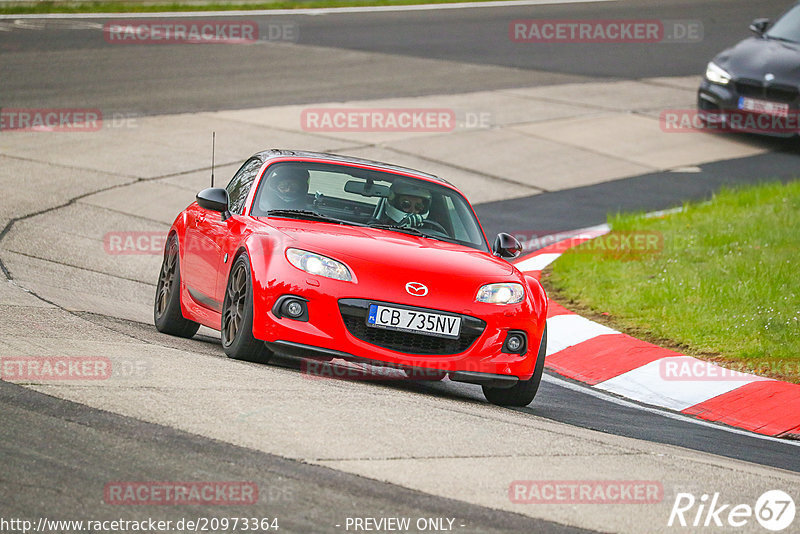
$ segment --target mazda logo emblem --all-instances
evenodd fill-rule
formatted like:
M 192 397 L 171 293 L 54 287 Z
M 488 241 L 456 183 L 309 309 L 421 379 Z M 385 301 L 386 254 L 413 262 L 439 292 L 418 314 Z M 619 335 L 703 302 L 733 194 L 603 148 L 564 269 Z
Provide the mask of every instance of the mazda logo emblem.
M 405 288 L 408 293 L 413 296 L 418 296 L 420 297 L 428 295 L 428 288 L 424 284 L 416 282 L 410 282 L 406 284 Z

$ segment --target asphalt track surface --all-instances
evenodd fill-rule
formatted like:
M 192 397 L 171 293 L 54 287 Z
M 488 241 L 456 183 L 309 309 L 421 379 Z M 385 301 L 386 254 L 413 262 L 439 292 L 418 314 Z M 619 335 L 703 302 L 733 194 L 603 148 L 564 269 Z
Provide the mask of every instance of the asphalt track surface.
M 584 81 L 600 78 L 625 79 L 700 74 L 711 56 L 747 35 L 747 25 L 755 16 L 776 17 L 792 3 L 786 0 L 765 0 L 755 6 L 748 0 L 732 0 L 722 3 L 712 0 L 635 0 L 629 1 L 491 8 L 320 15 L 247 16 L 237 18 L 257 21 L 264 33 L 269 24 L 286 23 L 297 25 L 300 48 L 274 42 L 248 46 L 110 45 L 97 36 L 106 20 L 24 21 L 28 31 L 0 32 L 0 104 L 4 107 L 32 107 L 47 101 L 49 106 L 102 108 L 106 113 L 158 114 L 450 93 Z M 700 21 L 704 34 L 700 42 L 647 44 L 526 44 L 510 42 L 508 32 L 510 20 L 537 19 L 607 19 Z
M 84 106 L 145 114 L 157 114 L 389 96 L 411 96 L 591 80 L 596 77 L 632 78 L 699 73 L 712 54 L 746 35 L 746 23 L 756 16 L 777 16 L 790 2 L 759 2 L 756 14 L 750 2 L 683 1 L 633 2 L 444 11 L 333 15 L 321 17 L 283 17 L 300 23 L 300 44 L 318 47 L 300 54 L 290 46 L 219 47 L 155 46 L 111 51 L 95 38 L 97 29 L 60 29 L 55 25 L 20 33 L 0 32 L 0 102 L 4 107 Z M 0 476 L 0 503 L 18 516 L 38 512 L 41 501 L 51 501 L 54 515 L 94 510 L 90 502 L 97 485 L 114 478 L 179 479 L 186 473 L 201 472 L 213 479 L 285 480 L 263 515 L 278 507 L 292 518 L 288 531 L 335 530 L 329 511 L 340 510 L 340 515 L 380 516 L 389 506 L 396 514 L 462 517 L 475 532 L 508 531 L 577 532 L 581 530 L 427 495 L 317 466 L 311 466 L 96 410 L 0 382 L 2 457 L 11 458 Z M 787 179 L 794 177 L 800 161 L 793 141 L 757 140 L 773 148 L 773 153 L 742 160 L 713 163 L 687 173 L 658 173 L 581 188 L 476 206 L 487 233 L 528 228 L 564 230 L 602 223 L 608 211 L 664 209 L 689 199 L 705 198 L 721 185 L 751 182 L 753 177 Z M 797 447 L 736 434 L 617 405 L 546 380 L 534 405 L 520 410 L 581 427 L 699 450 L 793 471 L 800 471 Z M 692 46 L 673 44 L 661 47 L 611 46 L 599 57 L 584 45 L 555 46 L 531 51 L 506 39 L 508 21 L 517 18 L 651 18 L 703 20 L 704 42 Z M 425 390 L 434 395 L 480 396 L 478 391 L 454 384 L 416 384 L 400 386 Z M 346 52 L 383 52 L 386 61 L 368 62 Z M 406 77 L 396 75 L 399 64 L 413 69 Z M 166 511 L 180 518 L 195 509 Z M 50 435 L 46 444 L 33 436 Z
M 136 514 L 97 506 L 97 499 L 108 480 L 185 480 L 188 473 L 202 473 L 207 480 L 249 480 L 259 485 L 258 505 L 216 507 L 186 506 L 162 507 L 151 515 L 159 520 L 176 522 L 183 518 L 240 516 L 279 519 L 280 532 L 324 532 L 341 531 L 347 517 L 382 517 L 389 510 L 398 517 L 457 517 L 459 531 L 472 533 L 537 532 L 577 534 L 589 531 L 442 498 L 318 466 L 314 466 L 189 434 L 163 426 L 150 424 L 37 393 L 0 380 L 0 404 L 3 416 L 3 438 L 0 449 L 6 460 L 0 480 L 0 510 L 4 517 L 40 517 L 43 502 L 49 502 L 50 517 L 76 518 L 89 517 L 93 520 L 136 519 Z M 124 462 L 115 462 L 109 457 L 115 454 L 124 454 Z M 49 436 L 45 448 L 40 436 Z
M 530 233 L 530 229 L 546 229 L 552 233 L 584 228 L 605 223 L 607 214 L 618 212 L 657 211 L 680 206 L 683 201 L 701 201 L 707 199 L 721 187 L 730 187 L 761 181 L 785 181 L 796 179 L 800 152 L 796 140 L 752 139 L 754 143 L 765 144 L 773 150 L 763 155 L 705 164 L 684 172 L 659 172 L 572 189 L 545 193 L 528 197 L 481 204 L 475 208 L 488 236 L 503 231 Z

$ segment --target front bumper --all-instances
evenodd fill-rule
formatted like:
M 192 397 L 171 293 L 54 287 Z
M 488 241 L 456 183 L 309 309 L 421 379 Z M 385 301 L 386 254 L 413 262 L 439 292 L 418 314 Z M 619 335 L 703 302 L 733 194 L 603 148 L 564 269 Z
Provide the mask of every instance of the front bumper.
M 336 350 L 328 349 L 286 341 L 281 340 L 267 343 L 268 348 L 274 352 L 290 356 L 306 358 L 318 358 L 324 360 L 328 360 L 336 358 L 359 363 L 376 364 L 376 363 L 385 364 L 385 363 Z M 488 386 L 498 388 L 510 388 L 517 384 L 520 380 L 517 376 L 469 371 L 452 371 L 448 373 L 450 380 Z M 425 377 L 428 369 L 404 365 L 395 365 L 396 368 L 409 371 L 412 376 Z
M 389 302 L 409 306 L 409 302 L 400 302 L 396 299 L 366 299 L 355 297 L 338 298 L 333 296 L 343 283 L 335 281 L 321 281 L 321 286 L 300 288 L 294 283 L 278 294 L 255 296 L 254 301 L 254 336 L 264 341 L 274 350 L 294 356 L 329 359 L 340 358 L 347 360 L 373 362 L 403 369 L 424 369 L 448 372 L 452 380 L 509 387 L 521 380 L 528 380 L 533 374 L 544 324 L 544 313 L 537 314 L 529 296 L 520 304 L 505 306 L 472 302 L 468 310 L 446 310 L 441 306 L 420 309 L 456 313 L 462 317 L 462 335 L 457 341 L 418 334 L 393 332 L 367 327 L 357 312 L 370 302 Z M 305 299 L 308 312 L 306 321 L 276 316 L 273 309 L 276 300 L 288 294 Z M 503 345 L 510 331 L 526 333 L 527 343 L 522 354 L 503 352 Z
M 800 134 L 800 103 L 796 94 L 789 89 L 778 91 L 764 85 L 759 85 L 755 82 L 742 82 L 732 81 L 726 86 L 715 84 L 704 79 L 700 84 L 697 95 L 697 114 L 707 130 L 729 132 L 753 133 L 777 137 L 789 137 Z M 739 100 L 744 97 L 772 101 L 789 105 L 789 115 L 785 117 L 742 111 Z

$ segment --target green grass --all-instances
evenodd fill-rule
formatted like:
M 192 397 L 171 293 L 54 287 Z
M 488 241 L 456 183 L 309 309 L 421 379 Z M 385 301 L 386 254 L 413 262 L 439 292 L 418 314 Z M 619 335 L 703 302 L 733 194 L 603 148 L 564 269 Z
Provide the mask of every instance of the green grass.
M 409 5 L 424 4 L 453 3 L 471 0 L 311 0 L 262 2 L 258 1 L 241 0 L 233 2 L 176 2 L 104 1 L 97 2 L 83 1 L 72 2 L 68 1 L 17 2 L 0 4 L 0 14 L 92 13 L 127 13 L 213 11 L 283 9 L 316 8 L 372 6 Z
M 656 232 L 663 236 L 663 250 L 657 252 L 638 250 L 608 253 L 596 243 L 589 242 L 561 256 L 544 275 L 544 284 L 555 300 L 640 338 L 733 368 L 800 383 L 800 180 L 788 184 L 768 183 L 752 187 L 722 190 L 707 203 L 685 205 L 681 212 L 650 219 L 641 214 L 611 216 L 608 221 L 614 232 Z

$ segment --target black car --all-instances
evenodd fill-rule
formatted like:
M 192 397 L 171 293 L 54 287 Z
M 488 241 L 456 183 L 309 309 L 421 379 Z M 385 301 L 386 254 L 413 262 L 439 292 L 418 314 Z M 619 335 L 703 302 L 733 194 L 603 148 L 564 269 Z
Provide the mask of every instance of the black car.
M 705 77 L 698 90 L 698 115 L 708 128 L 719 128 L 781 136 L 795 135 L 800 132 L 798 121 L 800 113 L 800 3 L 791 8 L 772 24 L 768 19 L 755 19 L 749 28 L 757 35 L 746 39 L 717 55 L 707 66 Z

